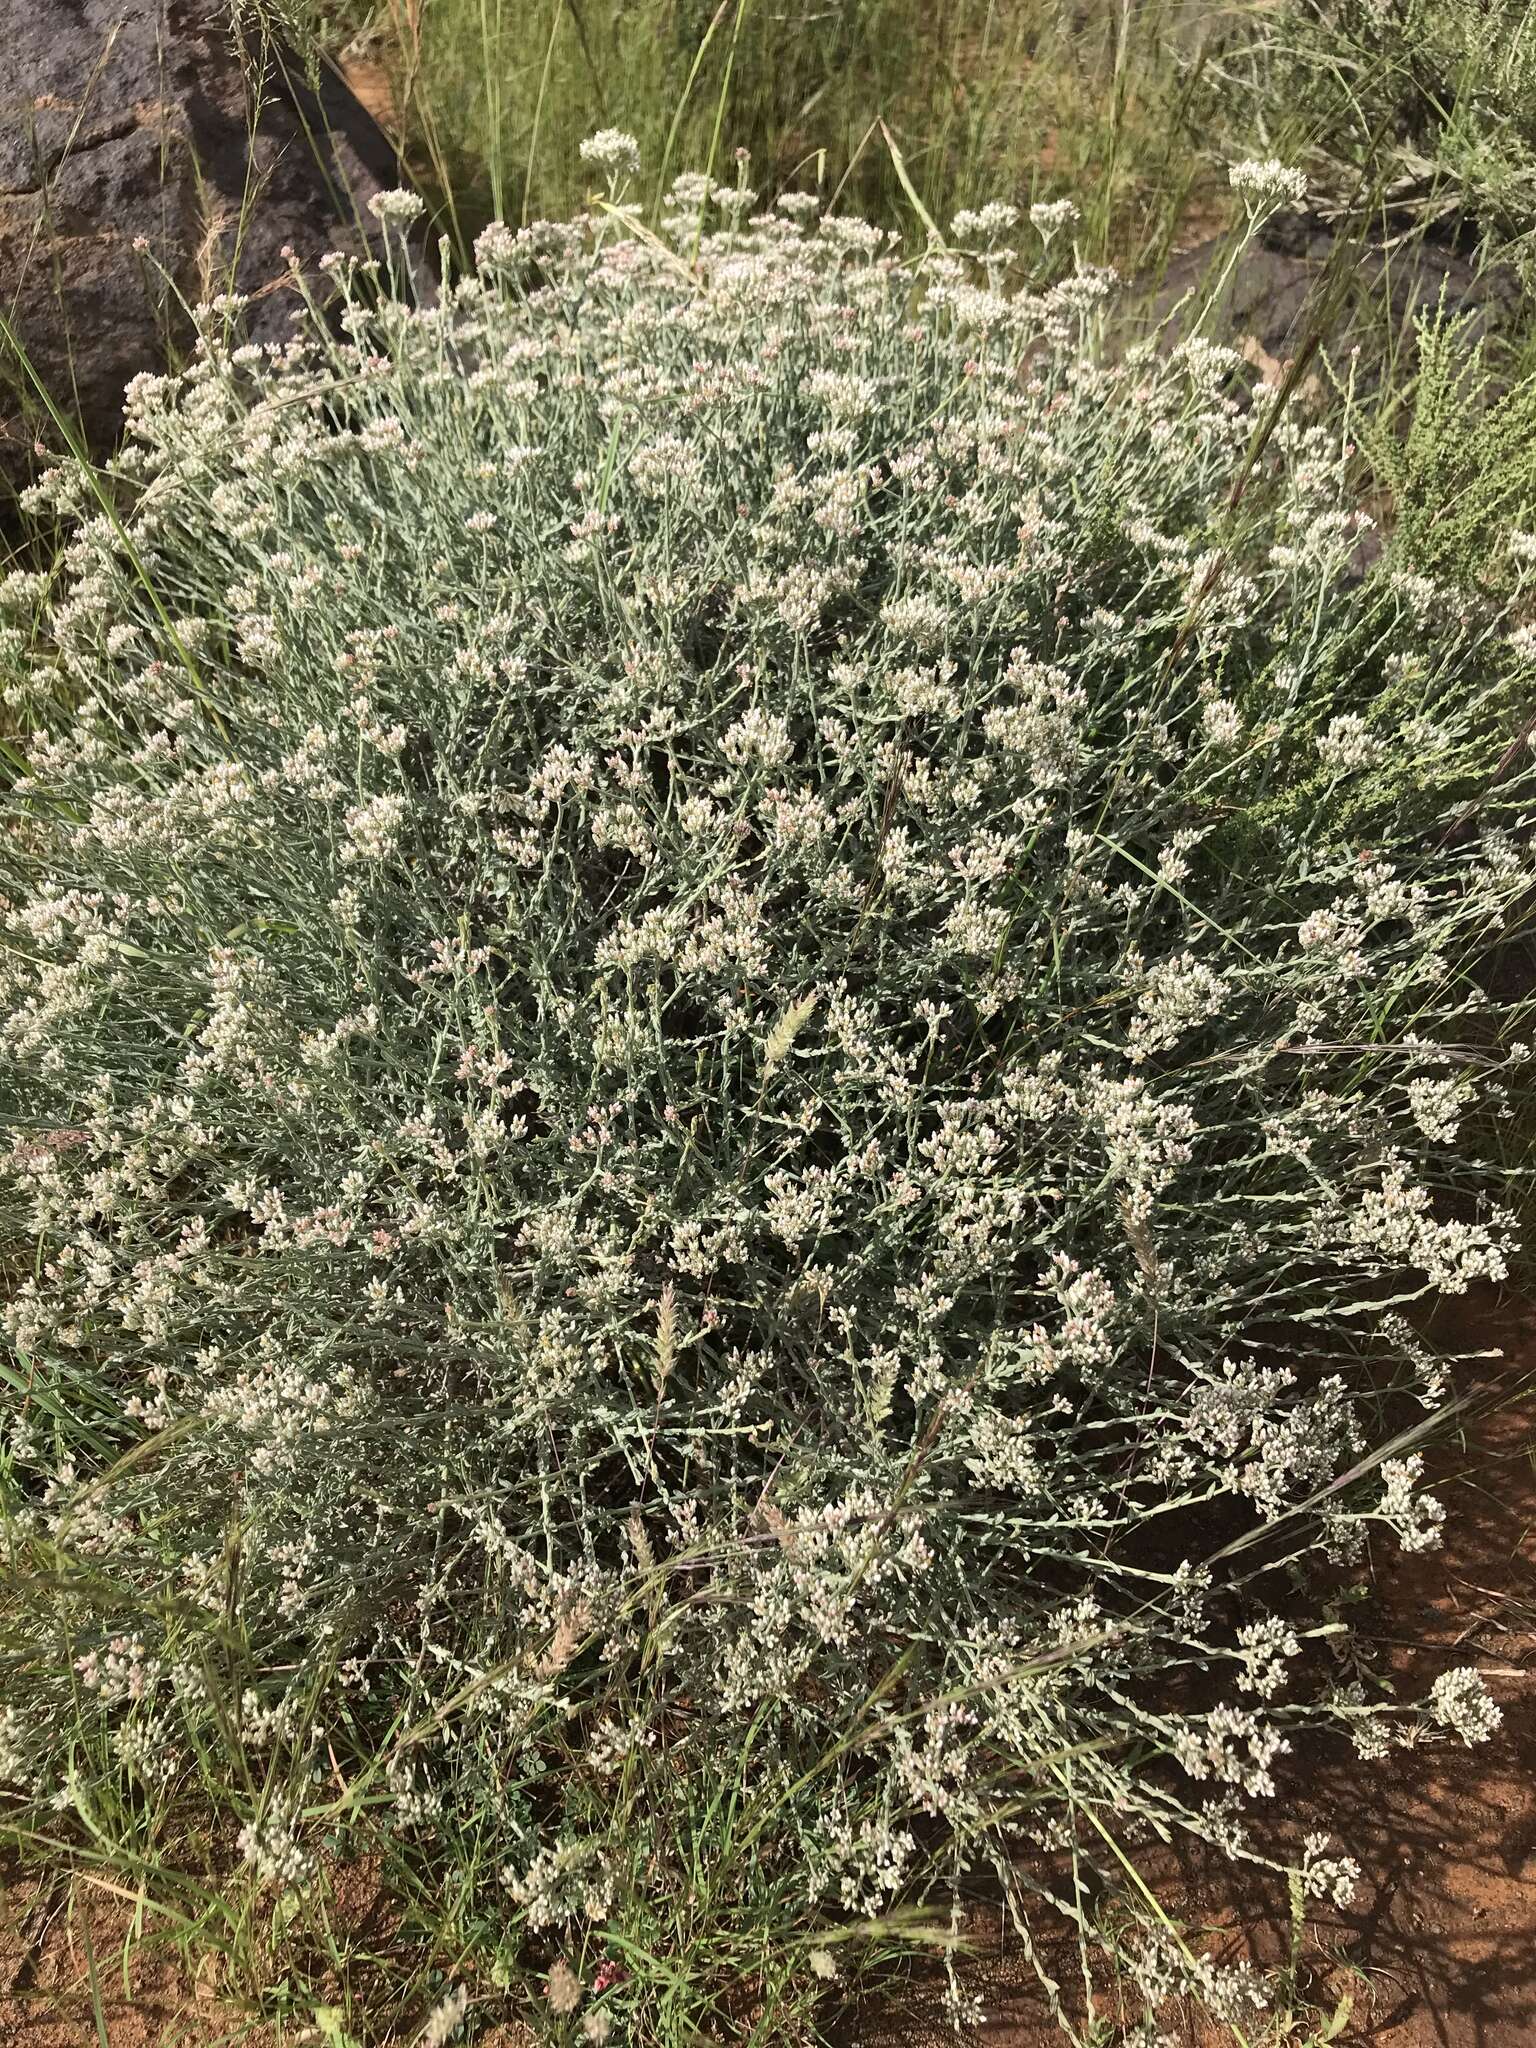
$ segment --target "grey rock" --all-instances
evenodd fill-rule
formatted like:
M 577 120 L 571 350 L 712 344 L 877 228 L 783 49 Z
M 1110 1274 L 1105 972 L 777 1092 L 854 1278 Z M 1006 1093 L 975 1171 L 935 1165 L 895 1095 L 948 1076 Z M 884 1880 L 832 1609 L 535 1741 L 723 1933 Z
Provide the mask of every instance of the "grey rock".
M 4 50 L 0 89 L 0 307 L 32 370 L 0 335 L 0 476 L 13 486 L 26 480 L 39 436 L 56 451 L 62 442 L 33 383 L 40 378 L 97 455 L 118 437 L 124 383 L 141 370 L 165 368 L 190 338 L 183 302 L 234 289 L 251 296 L 250 328 L 258 340 L 285 336 L 299 300 L 286 250 L 310 273 L 327 249 L 366 243 L 369 197 L 399 179 L 391 148 L 376 124 L 331 76 L 312 87 L 295 61 L 270 56 L 261 76 L 252 43 L 242 53 L 216 0 L 0 0 Z
M 1396 329 L 1406 334 L 1416 316 L 1443 303 L 1449 313 L 1471 315 L 1467 343 L 1518 318 L 1523 301 L 1522 288 L 1511 271 L 1496 265 L 1480 265 L 1452 243 L 1428 239 L 1394 250 L 1369 239 L 1350 255 L 1348 290 L 1328 340 L 1336 341 L 1354 315 L 1369 304 L 1377 323 L 1386 308 Z M 1278 218 L 1242 253 L 1208 312 L 1205 331 L 1214 338 L 1255 341 L 1266 355 L 1281 363 L 1295 356 L 1306 339 L 1337 239 L 1329 225 L 1305 215 Z M 1175 258 L 1148 302 L 1148 316 L 1175 337 L 1208 299 L 1224 268 L 1231 244 L 1213 239 Z

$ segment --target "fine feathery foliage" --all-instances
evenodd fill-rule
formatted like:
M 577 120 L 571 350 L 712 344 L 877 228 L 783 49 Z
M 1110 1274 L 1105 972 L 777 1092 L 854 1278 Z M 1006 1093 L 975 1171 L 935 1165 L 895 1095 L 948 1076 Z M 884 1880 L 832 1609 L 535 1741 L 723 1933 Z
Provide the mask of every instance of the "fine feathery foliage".
M 421 306 L 338 260 L 336 325 L 315 312 L 288 347 L 241 345 L 235 305 L 208 306 L 192 366 L 131 388 L 129 448 L 105 477 L 65 461 L 38 491 L 75 521 L 59 572 L 7 581 L 6 699 L 22 762 L 1 843 L 5 1328 L 2 1814 L 12 1840 L 66 1844 L 152 1895 L 196 1863 L 197 1896 L 285 1895 L 290 1925 L 362 1858 L 406 1913 L 430 1901 L 448 1985 L 430 2039 L 527 1981 L 562 2038 L 684 2041 L 791 2011 L 902 1931 L 896 1911 L 992 1867 L 1069 2036 L 1052 1937 L 1112 1950 L 1127 2023 L 1188 1992 L 1243 2035 L 1264 1988 L 1173 1933 L 1126 1874 L 1150 1839 L 1189 1830 L 1233 1857 L 1295 1862 L 1302 1894 L 1348 1890 L 1348 1845 L 1286 1845 L 1263 1811 L 1289 1746 L 1334 1727 L 1370 1757 L 1441 1726 L 1474 1740 L 1498 1717 L 1474 1673 L 1449 1671 L 1422 1703 L 1365 1696 L 1323 1642 L 1368 1531 L 1419 1548 L 1438 1536 L 1412 1444 L 1455 1393 L 1419 1308 L 1504 1271 L 1512 1241 L 1496 1129 L 1532 1055 L 1486 963 L 1531 886 L 1527 759 L 1494 776 L 1536 649 L 1504 612 L 1362 549 L 1341 432 L 1293 422 L 1234 352 L 1197 340 L 1112 358 L 1096 340 L 1110 280 L 1090 267 L 1031 290 L 1028 269 L 1072 209 L 974 212 L 915 264 L 862 221 L 683 178 L 657 236 L 618 204 L 633 145 L 608 133 L 585 151 L 611 191 L 571 225 L 486 231 L 473 269 Z M 1260 165 L 1244 193 L 1257 220 L 1285 177 Z
M 1475 338 L 1469 316 L 1450 316 L 1443 308 L 1418 322 L 1410 397 L 1389 400 L 1364 436 L 1374 469 L 1390 495 L 1399 557 L 1438 579 L 1487 587 L 1518 582 L 1536 519 L 1536 375 L 1527 374 L 1501 390 L 1487 370 L 1485 338 Z

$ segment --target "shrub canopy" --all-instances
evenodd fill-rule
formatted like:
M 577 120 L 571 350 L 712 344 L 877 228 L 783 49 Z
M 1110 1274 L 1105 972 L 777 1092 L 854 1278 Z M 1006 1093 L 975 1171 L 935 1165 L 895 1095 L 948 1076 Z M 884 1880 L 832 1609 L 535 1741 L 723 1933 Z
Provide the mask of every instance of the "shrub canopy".
M 235 1832 L 251 1882 L 289 1884 L 368 1846 L 397 1871 L 469 1870 L 461 1948 L 594 1957 L 690 1887 L 688 1842 L 731 1842 L 721 1922 L 771 1891 L 769 1947 L 791 1977 L 841 1914 L 878 1915 L 926 1870 L 996 1858 L 1022 1914 L 1050 1899 L 1093 1941 L 1097 1880 L 1151 1828 L 1186 1827 L 1256 1856 L 1243 1814 L 1300 1728 L 1343 1719 L 1368 1753 L 1416 1724 L 1312 1670 L 1298 1563 L 1351 1560 L 1373 1518 L 1422 1544 L 1438 1519 L 1395 1432 L 1444 1403 L 1449 1366 L 1410 1329 L 1409 1305 L 1503 1273 L 1512 1227 L 1482 1153 L 1521 1058 L 1477 962 L 1529 885 L 1527 767 L 1489 785 L 1533 651 L 1480 608 L 1365 552 L 1337 433 L 1290 419 L 1228 349 L 1099 346 L 1108 278 L 1086 269 L 1044 293 L 1003 286 L 1033 228 L 999 207 L 962 222 L 970 249 L 904 265 L 873 228 L 682 181 L 666 240 L 614 216 L 481 238 L 477 269 L 419 307 L 340 266 L 341 332 L 312 317 L 286 348 L 246 347 L 222 302 L 188 371 L 132 389 L 130 447 L 105 487 L 66 463 L 47 488 L 78 516 L 58 579 L 11 578 L 10 705 L 27 730 L 1 854 L 8 1383 L 5 1757 L 13 1810 L 111 1812 L 126 1856 L 169 1804 Z M 1251 1993 L 1150 1928 L 1125 1939 L 1148 2002 L 1184 1984 L 1233 2013 Z M 641 2038 L 660 2024 L 636 1974 L 604 1997 Z M 1458 1679 L 1440 1716 L 1472 1733 L 1488 1702 Z M 1310 1842 L 1305 1886 L 1346 1885 L 1347 1865 Z

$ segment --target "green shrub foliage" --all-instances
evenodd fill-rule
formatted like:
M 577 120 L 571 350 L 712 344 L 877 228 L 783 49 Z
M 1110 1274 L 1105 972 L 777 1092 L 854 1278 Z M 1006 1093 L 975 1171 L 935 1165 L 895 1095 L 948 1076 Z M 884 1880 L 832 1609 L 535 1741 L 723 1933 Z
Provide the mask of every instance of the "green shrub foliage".
M 1059 1913 L 1093 1952 L 1106 1913 L 1146 2008 L 1184 1988 L 1236 2019 L 1260 1988 L 1104 1900 L 1152 1833 L 1192 1829 L 1235 1857 L 1277 1854 L 1260 1813 L 1289 1747 L 1328 1724 L 1374 1754 L 1439 1718 L 1471 1740 L 1497 1716 L 1473 1675 L 1454 1672 L 1422 1708 L 1367 1699 L 1318 1648 L 1328 1584 L 1376 1525 L 1412 1548 L 1438 1534 L 1410 1446 L 1454 1377 L 1413 1307 L 1503 1273 L 1513 1230 L 1489 1156 L 1520 1044 L 1478 964 L 1530 885 L 1524 759 L 1493 777 L 1534 648 L 1485 609 L 1368 553 L 1338 432 L 1293 420 L 1228 349 L 1101 349 L 1105 274 L 1012 287 L 1071 211 L 972 213 L 915 265 L 864 223 L 682 179 L 662 239 L 606 204 L 570 226 L 486 232 L 473 270 L 423 306 L 340 264 L 340 327 L 308 316 L 287 347 L 241 344 L 236 306 L 208 306 L 191 368 L 131 388 L 129 450 L 105 481 L 66 461 L 42 489 L 75 516 L 58 577 L 12 576 L 5 650 L 22 764 L 0 853 L 7 1368 L 4 1770 L 9 1821 L 133 1862 L 175 1813 L 232 1885 L 312 1890 L 353 1853 L 454 1906 L 465 1969 L 559 1965 L 551 2001 L 644 2040 L 689 1969 L 827 1979 L 864 1921 L 990 1860 L 1036 1935 Z M 718 1942 L 658 1953 L 659 1899 L 700 1900 L 716 1882 Z M 1302 1890 L 1348 1889 L 1348 1856 L 1310 1840 Z M 610 135 L 588 157 L 621 178 L 628 151 Z M 729 1933 L 764 1898 L 766 1933 Z

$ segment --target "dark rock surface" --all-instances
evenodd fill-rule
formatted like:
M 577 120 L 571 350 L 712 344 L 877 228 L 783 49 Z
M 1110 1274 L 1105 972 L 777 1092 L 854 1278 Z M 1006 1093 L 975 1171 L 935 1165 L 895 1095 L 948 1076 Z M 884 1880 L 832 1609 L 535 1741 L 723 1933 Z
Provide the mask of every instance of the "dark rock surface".
M 271 59 L 257 81 L 251 44 L 244 65 L 218 0 L 0 0 L 0 307 L 35 369 L 98 453 L 117 438 L 124 382 L 140 370 L 162 368 L 188 336 L 182 305 L 230 288 L 252 295 L 251 327 L 258 340 L 286 334 L 296 299 L 285 248 L 309 268 L 329 247 L 356 245 L 365 232 L 367 199 L 398 177 L 384 134 L 334 79 L 312 89 L 296 62 Z M 27 478 L 36 437 L 60 445 L 29 377 L 0 332 L 0 476 L 15 485 Z
M 1369 302 L 1380 320 L 1380 307 L 1389 307 L 1394 326 L 1405 335 L 1417 313 L 1433 311 L 1443 300 L 1448 313 L 1472 315 L 1468 344 L 1490 329 L 1506 326 L 1520 314 L 1523 291 L 1511 272 L 1497 266 L 1480 266 L 1452 241 L 1429 238 L 1394 250 L 1368 239 L 1351 257 L 1350 289 L 1335 323 L 1335 337 L 1346 328 L 1351 314 Z M 1320 285 L 1337 246 L 1334 231 L 1325 223 L 1307 216 L 1280 216 L 1243 252 L 1222 290 L 1204 331 L 1214 338 L 1240 340 L 1251 337 L 1268 356 L 1281 363 L 1296 355 L 1305 339 L 1317 303 L 1308 298 Z M 1175 258 L 1152 299 L 1149 310 L 1154 320 L 1168 319 L 1175 334 L 1184 323 L 1183 302 L 1198 307 L 1218 280 L 1231 243 L 1212 239 Z

